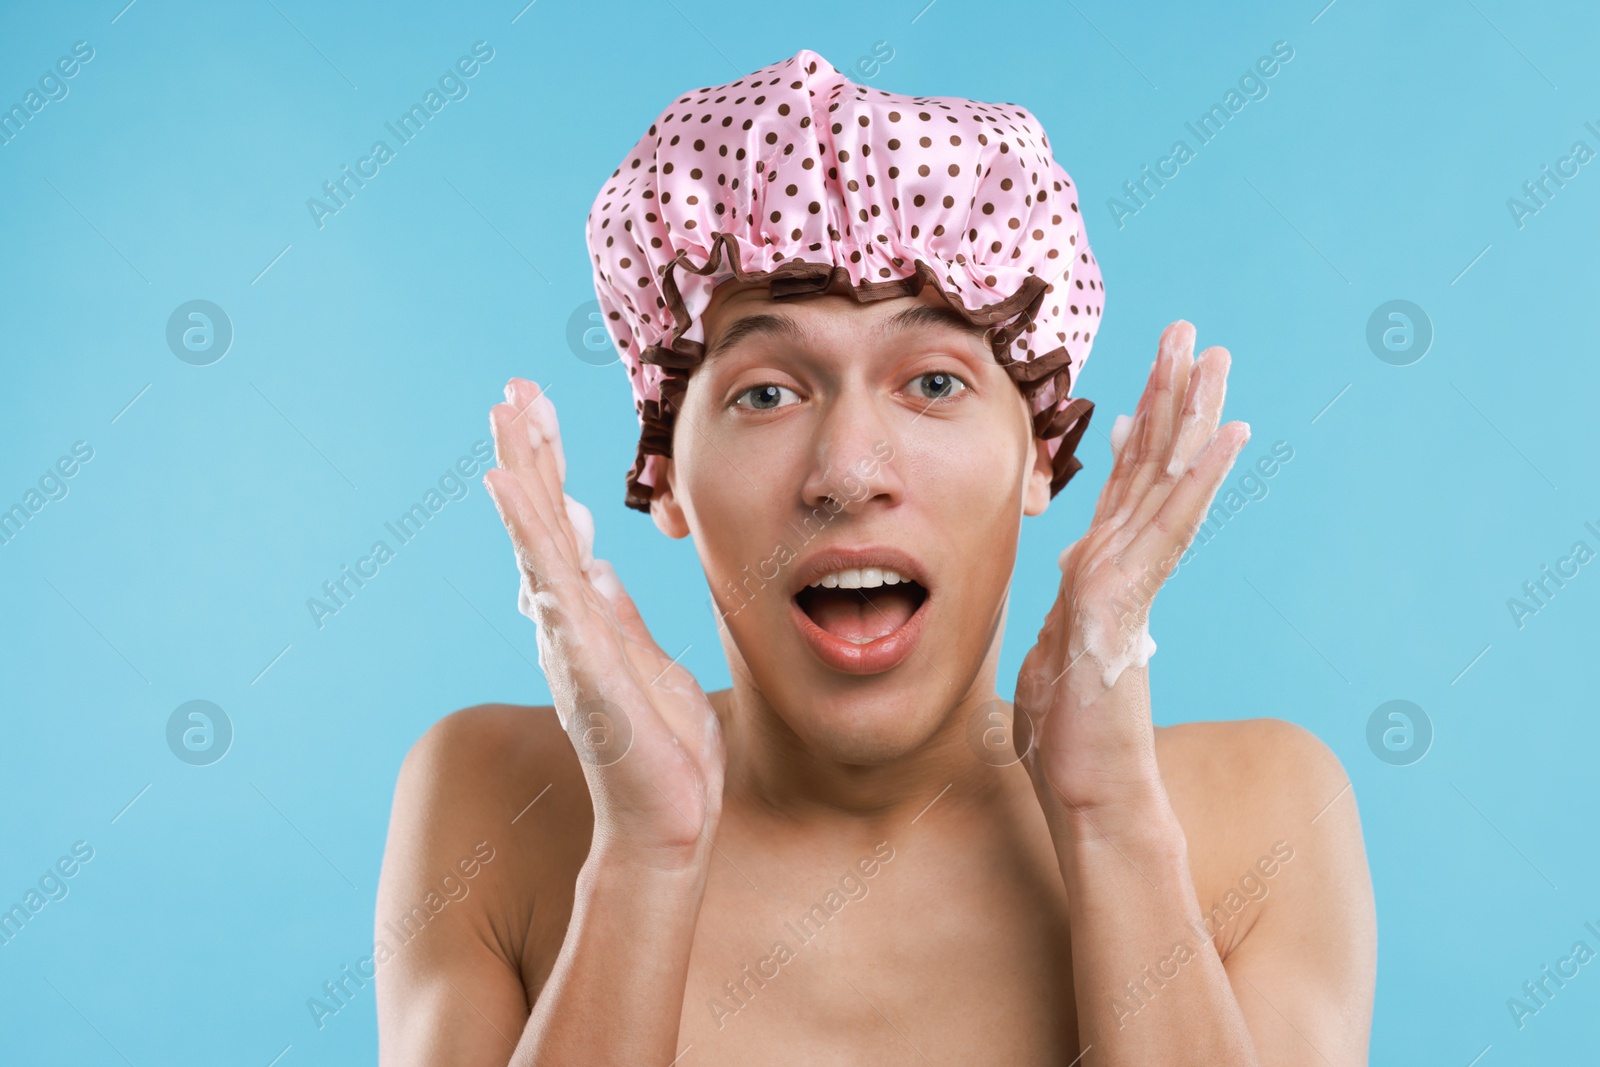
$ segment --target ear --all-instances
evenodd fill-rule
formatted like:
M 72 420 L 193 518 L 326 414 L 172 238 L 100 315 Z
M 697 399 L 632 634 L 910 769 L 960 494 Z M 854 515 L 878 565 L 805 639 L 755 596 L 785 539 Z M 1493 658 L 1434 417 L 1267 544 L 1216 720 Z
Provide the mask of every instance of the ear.
M 1023 495 L 1024 499 L 1023 514 L 1029 516 L 1041 515 L 1047 508 L 1051 500 L 1050 485 L 1053 475 L 1053 465 L 1047 440 L 1034 436 L 1030 438 L 1033 451 L 1033 464 L 1026 477 Z
M 663 458 L 658 461 L 656 483 L 650 505 L 651 515 L 658 528 L 670 538 L 679 539 L 688 536 L 690 531 L 681 507 L 676 498 L 674 461 L 670 458 Z

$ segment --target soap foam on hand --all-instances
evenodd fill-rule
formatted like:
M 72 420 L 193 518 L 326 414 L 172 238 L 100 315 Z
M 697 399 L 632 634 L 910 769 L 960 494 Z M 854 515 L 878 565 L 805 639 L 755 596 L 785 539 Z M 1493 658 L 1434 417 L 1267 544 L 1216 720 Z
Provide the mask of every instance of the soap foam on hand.
M 528 407 L 530 444 L 536 449 L 544 443 L 550 444 L 555 457 L 558 480 L 564 484 L 566 475 L 566 467 L 556 411 L 544 390 L 540 388 L 539 393 Z
M 597 591 L 609 602 L 616 605 L 623 590 L 619 579 L 609 561 L 596 558 L 590 571 L 590 578 Z
M 1108 690 L 1114 687 L 1123 672 L 1130 666 L 1146 667 L 1157 647 L 1148 630 L 1148 611 L 1137 629 L 1130 631 L 1118 626 L 1109 634 L 1097 618 L 1080 613 L 1071 620 L 1071 637 L 1068 644 L 1069 664 L 1086 655 L 1100 668 L 1103 685 Z M 1058 566 L 1065 570 L 1069 562 L 1069 555 L 1078 542 L 1065 548 L 1058 559 Z
M 580 570 L 588 574 L 594 562 L 594 523 L 591 512 L 587 508 L 568 494 L 563 493 L 566 512 L 577 537 L 580 556 Z
M 1111 446 L 1114 452 L 1120 454 L 1133 425 L 1133 418 L 1125 414 L 1118 414 L 1115 419 L 1110 434 Z
M 1193 412 L 1182 418 L 1166 471 L 1170 475 L 1181 475 L 1191 468 L 1200 455 L 1216 436 L 1215 430 L 1202 442 L 1197 439 L 1206 428 L 1199 413 L 1220 402 L 1220 394 L 1225 386 L 1225 379 L 1214 375 L 1199 375 L 1199 384 Z M 1198 374 L 1214 349 L 1208 348 L 1195 360 L 1194 373 Z
M 1073 660 L 1086 654 L 1100 669 L 1102 682 L 1106 690 L 1111 690 L 1128 667 L 1146 667 L 1157 647 L 1149 633 L 1147 620 L 1142 622 L 1137 629 L 1108 635 L 1098 622 L 1080 618 L 1074 629 L 1075 639 L 1069 643 L 1069 650 L 1075 645 L 1083 645 L 1073 655 Z
M 530 445 L 535 451 L 548 444 L 553 452 L 559 481 L 565 483 L 566 467 L 555 408 L 542 387 L 537 395 L 527 406 L 524 413 L 527 417 L 526 430 Z M 580 554 L 580 569 L 588 574 L 593 564 L 594 525 L 592 515 L 588 509 L 563 491 L 565 511 L 577 537 Z

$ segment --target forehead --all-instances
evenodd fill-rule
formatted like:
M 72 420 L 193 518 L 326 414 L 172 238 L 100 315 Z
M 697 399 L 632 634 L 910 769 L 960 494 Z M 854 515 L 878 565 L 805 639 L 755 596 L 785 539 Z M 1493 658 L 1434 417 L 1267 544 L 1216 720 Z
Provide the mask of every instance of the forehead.
M 721 349 L 723 339 L 735 326 L 739 337 L 755 332 L 772 332 L 770 328 L 753 331 L 747 328 L 754 323 L 769 323 L 774 317 L 790 320 L 802 329 L 815 323 L 818 317 L 848 317 L 852 323 L 888 331 L 930 327 L 962 331 L 987 345 L 986 328 L 971 323 L 930 284 L 915 295 L 860 301 L 850 294 L 848 283 L 837 280 L 823 293 L 774 300 L 766 283 L 730 279 L 718 285 L 702 317 L 706 342 L 713 349 Z

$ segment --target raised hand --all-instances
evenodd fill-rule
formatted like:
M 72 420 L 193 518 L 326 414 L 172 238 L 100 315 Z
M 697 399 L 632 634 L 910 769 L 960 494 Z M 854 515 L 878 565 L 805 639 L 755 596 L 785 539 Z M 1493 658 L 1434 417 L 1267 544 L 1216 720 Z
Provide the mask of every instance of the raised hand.
M 721 805 L 726 756 L 717 715 L 697 681 L 659 648 L 608 562 L 593 557 L 593 522 L 588 510 L 564 492 L 565 462 L 554 405 L 534 383 L 515 377 L 506 386 L 507 402 L 493 406 L 490 416 L 498 464 L 483 480 L 510 535 L 521 579 L 519 608 L 536 622 L 540 667 L 546 674 L 556 712 L 581 758 L 595 810 L 594 849 L 613 849 L 630 859 L 677 868 L 706 859 Z
M 1061 553 L 1059 594 L 1019 672 L 1014 709 L 1029 718 L 1015 732 L 1036 781 L 1074 809 L 1089 809 L 1141 798 L 1159 785 L 1145 664 L 1154 647 L 1146 627 L 1152 599 L 1192 542 L 1216 492 L 1249 436 L 1248 424 L 1237 421 L 1218 427 L 1231 360 L 1226 348 L 1212 347 L 1193 360 L 1194 327 L 1181 319 L 1163 331 L 1156 360 L 1131 425 L 1121 417 L 1111 433 L 1116 459 L 1086 534 Z

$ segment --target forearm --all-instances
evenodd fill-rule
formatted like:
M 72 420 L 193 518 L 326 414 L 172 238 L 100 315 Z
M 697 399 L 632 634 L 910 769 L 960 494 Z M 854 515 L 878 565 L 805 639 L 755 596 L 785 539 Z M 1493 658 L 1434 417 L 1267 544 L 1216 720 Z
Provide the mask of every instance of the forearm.
M 1225 970 L 1204 927 L 1189 870 L 1185 836 L 1158 781 L 1150 789 L 1115 806 L 1073 810 L 1056 797 L 1047 809 L 1068 899 L 1077 1017 L 1085 1067 L 1160 1064 L 1226 1064 L 1243 1067 L 1260 1062 Z
M 691 945 L 705 888 L 708 865 L 703 862 L 683 871 L 661 871 L 622 857 L 591 853 L 576 882 L 573 911 L 561 949 L 548 980 L 540 992 L 511 1064 L 516 1067 L 579 1063 L 596 1065 L 654 1063 L 674 1062 Z

